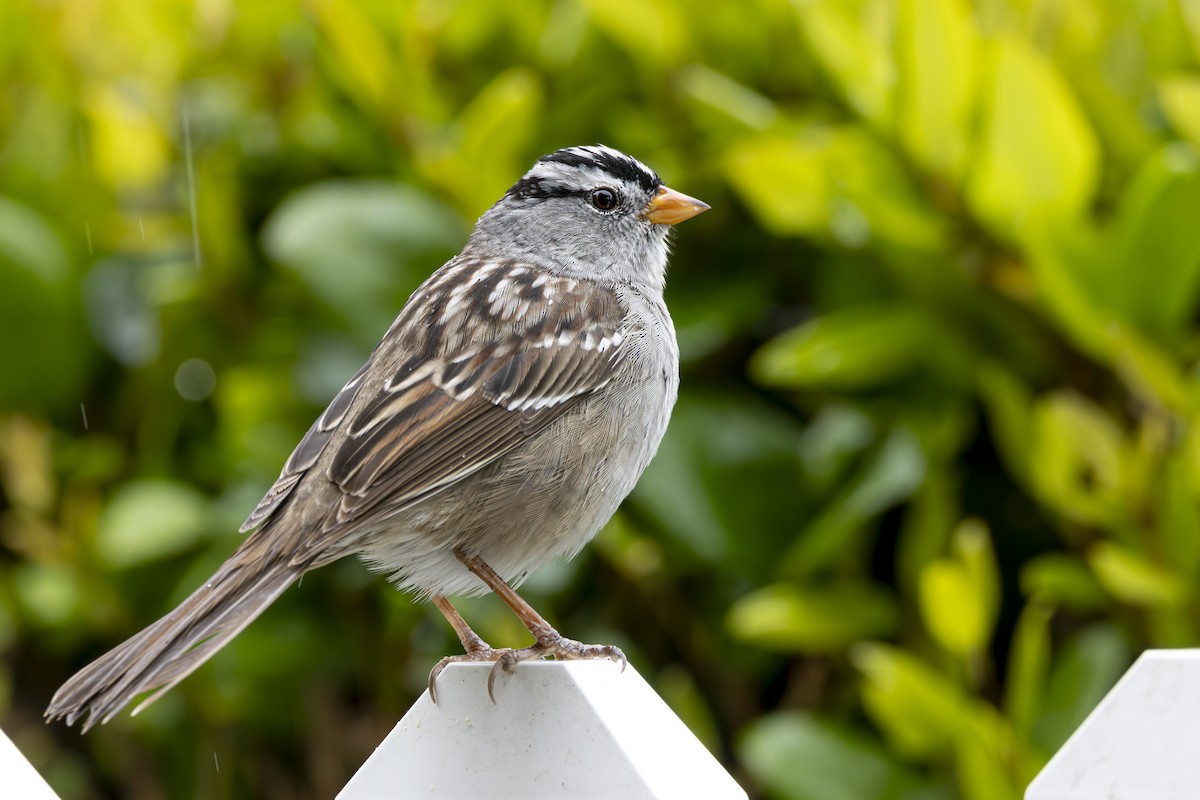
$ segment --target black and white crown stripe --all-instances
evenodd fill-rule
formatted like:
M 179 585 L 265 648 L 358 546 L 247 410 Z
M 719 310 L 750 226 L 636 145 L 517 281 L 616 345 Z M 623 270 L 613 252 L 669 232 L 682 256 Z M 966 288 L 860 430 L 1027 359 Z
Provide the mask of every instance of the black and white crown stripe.
M 664 184 L 653 170 L 630 156 L 603 145 L 563 148 L 539 159 L 527 174 L 510 189 L 507 197 L 535 201 L 553 197 L 571 196 L 615 182 L 635 185 L 649 195 Z

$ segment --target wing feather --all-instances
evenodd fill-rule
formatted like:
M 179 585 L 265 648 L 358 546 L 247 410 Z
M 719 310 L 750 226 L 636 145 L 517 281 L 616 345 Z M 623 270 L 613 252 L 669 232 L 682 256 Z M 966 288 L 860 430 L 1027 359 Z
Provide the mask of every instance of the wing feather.
M 539 433 L 583 398 L 608 384 L 620 359 L 626 357 L 627 322 L 615 294 L 603 286 L 548 275 L 510 261 L 481 270 L 478 261 L 452 261 L 416 291 L 366 365 L 345 386 L 297 446 L 280 477 L 242 528 L 247 531 L 276 514 L 301 480 L 311 474 L 331 481 L 343 494 L 336 512 L 327 516 L 324 530 L 312 532 L 308 548 L 320 548 L 346 530 L 376 516 L 390 515 L 473 474 Z M 511 294 L 511 302 L 493 302 L 501 291 Z

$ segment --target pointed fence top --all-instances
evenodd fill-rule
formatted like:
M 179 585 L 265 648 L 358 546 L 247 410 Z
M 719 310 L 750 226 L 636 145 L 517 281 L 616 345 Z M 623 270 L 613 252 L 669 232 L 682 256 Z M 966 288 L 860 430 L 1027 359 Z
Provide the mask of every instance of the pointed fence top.
M 0 731 L 0 784 L 3 788 L 0 792 L 4 797 L 20 798 L 24 800 L 58 800 L 58 796 L 54 792 L 3 731 Z
M 478 796 L 493 799 L 563 796 L 578 800 L 589 798 L 744 800 L 748 796 L 630 664 L 624 671 L 609 661 L 521 662 L 512 674 L 501 673 L 495 682 L 495 704 L 488 698 L 487 681 L 492 664 L 452 664 L 438 677 L 436 707 L 425 692 L 339 794 L 338 800 L 371 800 L 384 797 L 447 798 Z
M 1110 800 L 1114 798 L 1152 798 L 1156 800 L 1193 800 L 1200 797 L 1200 758 L 1196 743 L 1200 742 L 1200 649 L 1146 651 L 1093 711 L 1028 787 L 1024 800 Z

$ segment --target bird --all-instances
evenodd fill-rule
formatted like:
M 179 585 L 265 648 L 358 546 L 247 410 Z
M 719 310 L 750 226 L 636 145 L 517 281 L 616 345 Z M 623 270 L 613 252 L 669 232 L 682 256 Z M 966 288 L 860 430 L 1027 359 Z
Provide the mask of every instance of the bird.
M 134 715 L 175 686 L 246 627 L 306 572 L 354 554 L 418 600 L 430 600 L 454 629 L 465 651 L 442 659 L 429 673 L 429 694 L 436 703 L 436 677 L 446 665 L 459 662 L 494 662 L 487 685 L 490 696 L 497 673 L 530 659 L 607 658 L 625 664 L 620 648 L 568 640 L 514 591 L 530 573 L 553 559 L 574 557 L 614 514 L 654 456 L 668 424 L 679 386 L 677 338 L 663 296 L 673 226 L 709 209 L 708 204 L 667 187 L 652 168 L 605 144 L 562 148 L 542 157 L 478 219 L 463 248 L 414 291 L 369 357 L 312 424 L 240 531 L 249 535 L 215 573 L 178 607 L 79 671 L 54 694 L 44 716 L 87 729 L 109 721 L 133 699 L 147 692 Z M 493 648 L 472 630 L 448 598 L 496 592 L 535 638 L 526 648 Z

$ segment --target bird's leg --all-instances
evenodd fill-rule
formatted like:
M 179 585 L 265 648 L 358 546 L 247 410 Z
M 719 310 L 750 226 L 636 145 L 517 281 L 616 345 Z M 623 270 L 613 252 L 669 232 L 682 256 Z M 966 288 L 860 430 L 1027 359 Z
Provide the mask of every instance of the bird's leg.
M 436 679 L 449 663 L 473 661 L 497 661 L 500 655 L 478 635 L 470 627 L 445 596 L 433 595 L 430 599 L 454 629 L 466 652 L 461 655 L 445 657 L 434 666 L 429 675 L 428 684 L 431 699 L 436 705 Z
M 435 595 L 431 597 L 433 603 L 453 627 L 465 650 L 469 654 L 492 652 L 492 648 L 474 632 L 445 596 Z
M 467 554 L 460 548 L 455 548 L 454 554 L 469 570 L 483 581 L 514 613 L 535 637 L 535 643 L 528 647 L 514 650 L 510 649 L 494 651 L 496 664 L 489 676 L 488 689 L 494 703 L 493 686 L 498 670 L 511 672 L 519 661 L 551 656 L 558 660 L 606 658 L 620 663 L 623 671 L 627 661 L 622 651 L 614 645 L 590 645 L 564 637 L 521 597 L 485 562 L 477 556 Z

